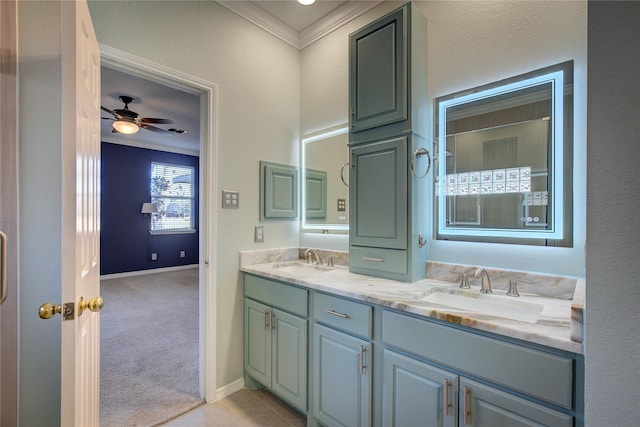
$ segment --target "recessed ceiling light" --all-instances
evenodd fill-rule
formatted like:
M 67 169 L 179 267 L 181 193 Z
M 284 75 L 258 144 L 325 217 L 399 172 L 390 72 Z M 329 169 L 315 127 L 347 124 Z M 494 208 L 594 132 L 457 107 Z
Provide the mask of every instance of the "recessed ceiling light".
M 314 0 L 297 0 L 298 2 L 299 3 L 303 5 L 310 5 L 314 3 L 316 1 Z

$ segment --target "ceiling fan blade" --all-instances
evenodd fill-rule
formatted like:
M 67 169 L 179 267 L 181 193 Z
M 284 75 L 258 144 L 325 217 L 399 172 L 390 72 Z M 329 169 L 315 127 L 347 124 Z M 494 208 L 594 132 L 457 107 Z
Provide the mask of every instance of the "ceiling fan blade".
M 148 118 L 144 117 L 146 118 L 141 118 L 139 119 L 142 123 L 146 123 L 165 124 L 174 124 L 173 120 L 167 119 L 152 118 Z
M 158 133 L 173 135 L 173 133 L 163 129 L 153 126 L 144 123 L 140 123 L 140 125 L 139 126 L 144 129 L 152 131 Z
M 101 105 L 101 109 L 106 112 L 114 116 L 116 116 L 116 113 L 113 111 L 106 108 L 102 106 Z

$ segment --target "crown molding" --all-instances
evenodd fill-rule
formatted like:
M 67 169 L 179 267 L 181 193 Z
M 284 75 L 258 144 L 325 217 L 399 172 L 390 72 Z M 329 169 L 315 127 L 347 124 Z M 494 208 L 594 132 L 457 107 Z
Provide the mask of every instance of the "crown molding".
M 348 2 L 319 20 L 306 29 L 299 33 L 285 23 L 249 1 L 229 1 L 220 0 L 216 2 L 296 48 L 300 50 L 339 28 L 384 1 L 376 1 Z
M 299 33 L 299 50 L 309 45 L 327 35 L 380 4 L 384 1 L 359 1 L 355 2 L 348 2 L 330 13 Z

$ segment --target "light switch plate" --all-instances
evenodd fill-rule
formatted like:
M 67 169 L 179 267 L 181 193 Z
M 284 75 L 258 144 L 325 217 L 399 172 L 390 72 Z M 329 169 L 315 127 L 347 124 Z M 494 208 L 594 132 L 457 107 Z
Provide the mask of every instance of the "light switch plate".
M 222 208 L 235 209 L 239 208 L 239 191 L 234 191 L 222 190 Z

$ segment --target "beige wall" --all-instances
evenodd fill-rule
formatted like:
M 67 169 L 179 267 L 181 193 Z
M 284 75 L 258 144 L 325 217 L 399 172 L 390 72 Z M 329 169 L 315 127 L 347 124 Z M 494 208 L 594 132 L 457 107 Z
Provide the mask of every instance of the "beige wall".
M 265 222 L 265 244 L 253 244 L 253 227 L 259 223 L 258 161 L 266 160 L 282 163 L 297 164 L 300 115 L 300 80 L 299 51 L 214 2 L 184 2 L 180 1 L 134 2 L 90 1 L 89 6 L 99 42 L 216 84 L 219 96 L 216 127 L 218 138 L 216 174 L 219 188 L 240 191 L 240 210 L 217 209 L 218 224 L 213 236 L 217 246 L 216 268 L 217 288 L 217 381 L 219 388 L 241 378 L 243 372 L 242 347 L 242 289 L 238 266 L 239 250 L 298 245 L 298 221 Z M 218 191 L 213 197 L 217 207 L 221 196 Z
M 574 59 L 575 118 L 574 133 L 574 248 L 554 248 L 428 240 L 428 260 L 584 277 L 585 214 L 586 194 L 586 85 L 587 1 L 556 2 L 526 1 L 501 1 L 421 1 L 415 2 L 427 20 L 428 89 L 429 123 L 433 121 L 433 100 L 438 97 Z M 303 133 L 346 121 L 348 105 L 348 34 L 396 7 L 400 3 L 384 3 L 359 18 L 303 50 L 301 63 L 302 71 L 301 108 Z M 301 245 L 343 250 L 349 243 L 340 236 L 323 236 L 301 234 Z M 424 235 L 433 235 L 429 229 Z
M 640 229 L 637 224 L 640 201 L 637 191 L 640 187 L 639 164 L 640 107 L 637 96 L 640 91 L 640 25 L 640 2 L 593 2 L 589 1 L 589 59 L 588 182 L 586 268 L 586 328 L 585 332 L 586 366 L 586 416 L 589 426 L 636 426 L 640 417 L 640 318 L 637 313 L 640 302 Z
M 582 1 L 559 2 L 517 1 L 435 2 L 418 2 L 428 22 L 428 87 L 430 100 L 444 95 L 570 60 L 574 60 L 574 225 L 574 248 L 559 248 L 438 241 L 429 241 L 429 260 L 451 262 L 455 260 L 463 264 L 492 266 L 529 271 L 584 277 L 585 214 L 586 192 L 586 91 L 587 3 Z

